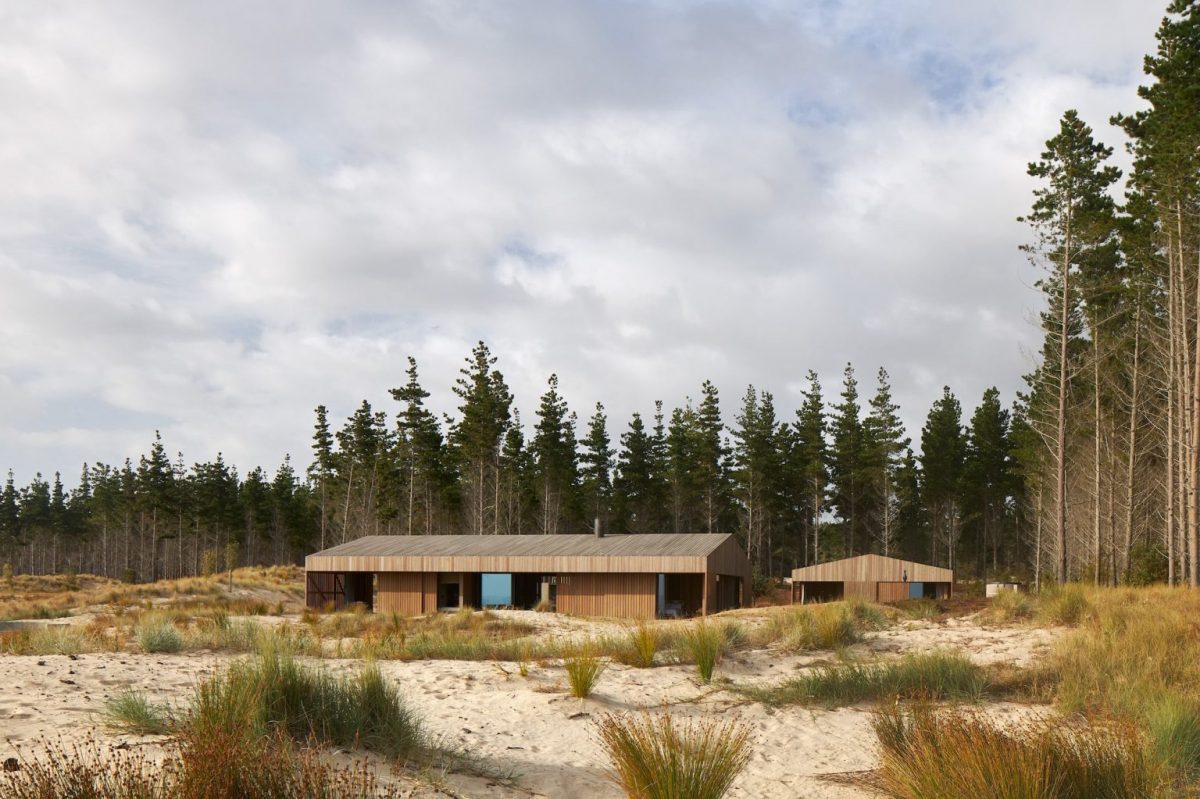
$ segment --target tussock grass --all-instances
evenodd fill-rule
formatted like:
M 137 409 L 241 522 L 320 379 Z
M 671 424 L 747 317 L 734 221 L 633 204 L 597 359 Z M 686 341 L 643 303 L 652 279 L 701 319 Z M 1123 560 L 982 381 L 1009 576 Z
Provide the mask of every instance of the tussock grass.
M 1165 799 L 1169 795 L 1161 773 L 1145 755 L 1136 734 L 1125 728 L 1045 729 L 1000 730 L 977 715 L 957 709 L 937 711 L 922 706 L 906 710 L 894 704 L 877 710 L 872 723 L 882 751 L 881 782 L 889 794 L 900 799 L 1075 799 Z
M 170 746 L 164 759 L 159 763 L 141 749 L 115 751 L 91 738 L 81 743 L 42 741 L 38 752 L 20 752 L 22 764 L 19 771 L 0 773 L 0 794 L 9 799 L 397 799 L 399 789 L 381 786 L 365 761 L 343 767 L 329 763 L 316 748 L 294 745 L 287 737 L 279 734 L 250 742 L 228 736 L 201 738 L 186 735 Z
M 655 656 L 659 647 L 660 633 L 652 627 L 644 623 L 641 623 L 627 631 L 627 635 L 633 655 L 631 664 L 643 668 L 653 667 Z
M 776 643 L 783 651 L 794 652 L 827 649 L 841 649 L 859 641 L 862 637 L 851 612 L 842 602 L 834 604 L 797 606 L 772 614 L 758 636 L 759 641 L 764 644 Z
M 154 735 L 166 734 L 172 730 L 173 724 L 170 709 L 164 705 L 157 705 L 148 701 L 143 694 L 130 688 L 107 700 L 101 716 L 106 726 L 112 729 L 133 734 Z
M 397 690 L 383 678 L 377 666 L 369 665 L 353 678 L 337 678 L 325 671 L 307 668 L 285 653 L 266 651 L 253 660 L 234 664 L 225 672 L 200 684 L 184 724 L 190 735 L 237 736 L 261 739 L 277 728 L 297 740 L 313 740 L 349 747 L 358 746 L 394 757 L 404 757 L 418 751 L 426 740 L 419 721 L 403 702 Z
M 115 647 L 113 642 L 83 627 L 63 625 L 54 625 L 43 627 L 33 627 L 0 633 L 0 654 L 23 655 L 74 655 L 100 651 L 110 651 Z
M 169 616 L 163 614 L 153 613 L 142 617 L 138 622 L 135 628 L 137 642 L 143 651 L 149 653 L 176 653 L 182 650 L 184 646 L 184 639 Z
M 936 618 L 942 611 L 935 600 L 923 598 L 922 599 L 908 600 L 896 604 L 897 609 L 904 618 L 911 620 L 928 620 Z
M 718 799 L 726 794 L 736 777 L 746 766 L 750 758 L 749 727 L 736 721 L 719 722 L 709 719 L 683 724 L 677 723 L 667 712 L 654 715 L 605 715 L 597 721 L 596 728 L 600 742 L 611 762 L 613 779 L 631 799 Z
M 903 698 L 937 700 L 948 699 L 976 700 L 983 695 L 988 685 L 987 673 L 961 654 L 952 652 L 936 652 L 923 654 L 908 654 L 897 660 L 875 664 L 852 663 L 814 668 L 774 686 L 743 688 L 744 693 L 769 705 L 812 704 L 835 707 L 899 697 Z
M 716 665 L 744 639 L 744 633 L 740 626 L 733 622 L 716 623 L 703 619 L 698 622 L 687 626 L 678 640 L 676 649 L 683 656 L 680 660 L 686 660 L 695 664 L 701 680 L 705 683 L 710 682 Z
M 567 674 L 570 692 L 572 696 L 582 699 L 590 695 L 603 672 L 607 667 L 607 663 L 599 653 L 594 642 L 588 641 L 576 647 L 564 656 L 563 664 Z
M 1002 591 L 991 599 L 990 605 L 981 615 L 981 620 L 995 624 L 1007 624 L 1026 620 L 1034 616 L 1035 606 L 1034 601 L 1028 594 L 1018 591 Z
M 310 626 L 326 636 L 337 638 L 345 656 L 387 660 L 489 660 L 518 661 L 522 658 L 544 658 L 557 656 L 558 652 L 552 645 L 525 640 L 535 629 L 526 623 L 502 619 L 487 611 L 475 612 L 465 609 L 452 614 L 439 614 L 418 619 L 409 619 L 398 616 L 339 614 L 347 617 L 331 623 L 326 619 L 314 621 Z M 354 631 L 361 636 L 342 646 L 340 633 Z
M 1200 707 L 1194 702 L 1180 703 L 1162 702 L 1147 713 L 1146 724 L 1150 750 L 1157 760 L 1177 774 L 1183 781 L 1194 782 L 1200 781 Z
M 1077 583 L 1068 583 L 1060 586 L 1055 586 L 1043 591 L 1039 598 L 1037 612 L 1038 619 L 1044 623 L 1071 626 L 1079 624 L 1093 607 L 1088 593 L 1097 593 L 1095 588 L 1090 590 Z

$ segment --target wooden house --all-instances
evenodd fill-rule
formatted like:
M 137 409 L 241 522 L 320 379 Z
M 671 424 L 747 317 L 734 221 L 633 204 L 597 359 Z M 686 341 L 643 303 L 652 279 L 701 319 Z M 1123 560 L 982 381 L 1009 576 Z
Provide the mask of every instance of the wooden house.
M 539 608 L 580 615 L 647 619 L 713 613 L 750 604 L 750 563 L 735 538 L 728 534 L 623 534 L 619 535 L 495 535 L 367 536 L 312 554 L 306 558 L 306 600 L 309 607 L 339 607 L 358 602 L 371 609 L 413 616 L 446 609 L 494 607 Z
M 799 603 L 857 598 L 880 602 L 890 602 L 913 598 L 949 598 L 953 590 L 954 575 L 952 570 L 915 562 L 872 554 L 858 556 L 794 569 L 792 573 L 792 603 Z

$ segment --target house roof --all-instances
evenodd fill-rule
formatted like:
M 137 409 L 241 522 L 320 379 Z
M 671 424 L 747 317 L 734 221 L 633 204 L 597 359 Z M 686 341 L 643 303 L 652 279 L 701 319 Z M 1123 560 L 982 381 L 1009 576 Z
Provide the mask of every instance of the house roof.
M 427 572 L 532 573 L 697 573 L 728 574 L 750 579 L 750 564 L 735 537 L 729 534 L 622 534 L 599 537 L 592 535 L 514 535 L 369 536 L 307 556 L 304 567 L 311 572 Z
M 953 570 L 912 561 L 907 561 L 875 554 L 868 554 L 794 569 L 792 573 L 792 581 L 815 582 L 899 582 L 905 579 L 910 582 L 954 582 Z

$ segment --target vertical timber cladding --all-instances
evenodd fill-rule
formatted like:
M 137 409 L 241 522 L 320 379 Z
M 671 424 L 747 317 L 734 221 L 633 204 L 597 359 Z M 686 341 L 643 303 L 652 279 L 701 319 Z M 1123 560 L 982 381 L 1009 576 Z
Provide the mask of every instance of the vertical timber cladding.
M 378 574 L 378 582 L 375 600 L 375 611 L 392 612 L 408 616 L 416 616 L 435 612 L 437 608 L 437 573 L 405 572 L 386 572 Z
M 556 607 L 558 612 L 580 615 L 648 619 L 653 620 L 656 615 L 657 575 L 652 573 L 574 573 L 558 575 Z

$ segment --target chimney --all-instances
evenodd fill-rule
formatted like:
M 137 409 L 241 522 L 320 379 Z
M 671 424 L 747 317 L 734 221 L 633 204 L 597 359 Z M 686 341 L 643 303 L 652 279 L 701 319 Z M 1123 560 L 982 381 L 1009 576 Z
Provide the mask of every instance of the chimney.
M 602 538 L 603 534 L 601 530 L 601 523 L 599 517 L 594 517 L 594 534 L 596 538 Z

